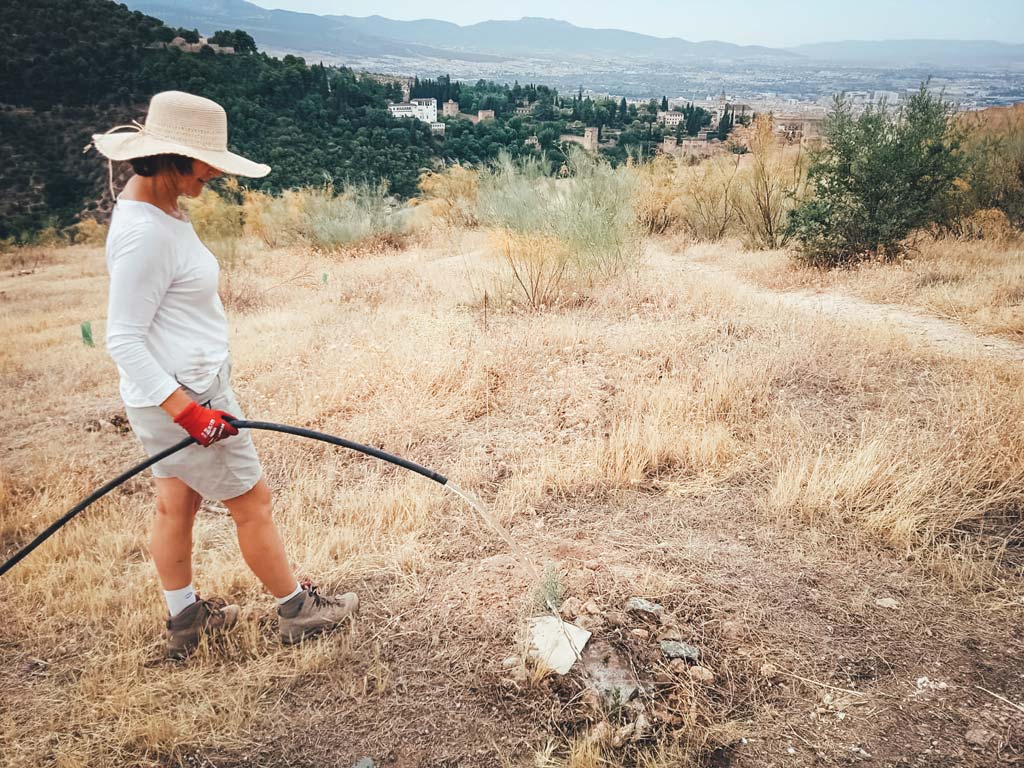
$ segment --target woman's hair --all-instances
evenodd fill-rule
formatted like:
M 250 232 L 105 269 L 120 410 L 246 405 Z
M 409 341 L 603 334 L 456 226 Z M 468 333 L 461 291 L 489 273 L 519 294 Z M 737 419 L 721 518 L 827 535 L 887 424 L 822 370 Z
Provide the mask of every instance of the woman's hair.
M 161 154 L 143 157 L 134 158 L 129 161 L 135 174 L 145 177 L 150 177 L 172 169 L 183 176 L 192 173 L 193 162 L 191 158 L 175 154 Z

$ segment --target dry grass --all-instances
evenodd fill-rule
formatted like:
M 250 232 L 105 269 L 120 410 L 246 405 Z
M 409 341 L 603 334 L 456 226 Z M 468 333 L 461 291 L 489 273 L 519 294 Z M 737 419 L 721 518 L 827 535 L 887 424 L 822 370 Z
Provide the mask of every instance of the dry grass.
M 728 246 L 706 250 L 706 260 L 725 266 L 765 287 L 780 289 L 824 289 L 853 294 L 878 303 L 906 305 L 943 318 L 959 321 L 978 333 L 999 335 L 1018 340 L 1024 339 L 1024 248 L 1018 237 L 1006 235 L 989 240 L 921 239 L 910 258 L 897 264 L 867 262 L 847 269 L 823 270 L 798 264 L 783 250 L 755 253 Z
M 696 164 L 688 157 L 675 159 L 663 156 L 635 168 L 638 181 L 634 205 L 639 223 L 647 233 L 678 235 L 697 242 L 717 242 L 730 237 L 740 238 L 750 247 L 771 249 L 786 242 L 785 225 L 789 211 L 806 193 L 806 154 L 800 146 L 783 145 L 775 136 L 770 116 L 762 116 L 749 129 L 749 155 L 722 153 Z
M 478 258 L 429 250 L 372 254 L 344 261 L 300 250 L 255 252 L 238 271 L 265 290 L 265 299 L 231 316 L 236 388 L 248 416 L 319 428 L 395 452 L 440 470 L 483 498 L 532 556 L 564 572 L 565 589 L 612 606 L 630 594 L 654 595 L 673 608 L 699 640 L 720 680 L 710 694 L 670 681 L 655 698 L 670 710 L 651 741 L 630 746 L 630 760 L 643 766 L 700 764 L 754 724 L 773 694 L 755 679 L 760 643 L 797 665 L 802 637 L 769 617 L 742 655 L 719 629 L 737 578 L 779 592 L 798 577 L 771 573 L 784 548 L 774 544 L 759 556 L 706 554 L 685 519 L 707 519 L 712 529 L 767 532 L 780 525 L 804 568 L 825 578 L 874 579 L 876 550 L 916 557 L 914 579 L 941 574 L 935 590 L 997 586 L 1008 575 L 1024 494 L 1024 372 L 1011 365 L 933 357 L 882 327 L 824 319 L 810 327 L 793 311 L 760 303 L 728 280 L 650 264 L 635 280 L 598 285 L 588 303 L 542 314 L 473 310 Z M 196 532 L 196 584 L 247 606 L 242 628 L 183 666 L 156 662 L 163 607 L 144 543 L 152 498 L 143 479 L 97 504 L 14 570 L 0 585 L 5 612 L 0 733 L 10 765 L 182 765 L 204 759 L 277 765 L 279 750 L 300 742 L 313 765 L 359 757 L 349 750 L 399 749 L 399 765 L 456 754 L 472 765 L 527 764 L 584 766 L 609 764 L 620 753 L 585 739 L 591 720 L 572 697 L 552 709 L 543 686 L 512 694 L 500 684 L 499 661 L 514 647 L 536 591 L 497 539 L 457 501 L 418 478 L 326 447 L 279 436 L 256 438 L 276 500 L 276 516 L 299 574 L 362 591 L 367 606 L 352 635 L 285 650 L 276 644 L 267 601 L 239 558 L 229 518 L 203 513 Z M 103 349 L 83 346 L 77 325 L 88 318 L 101 339 L 106 279 L 101 250 L 74 246 L 31 275 L 0 276 L 1 396 L 10 405 L 4 434 L 0 541 L 12 549 L 141 453 L 132 436 L 104 426 L 120 412 L 114 371 Z M 806 704 L 790 693 L 794 716 L 806 722 Z
M 433 216 L 448 227 L 472 227 L 477 225 L 477 212 L 479 175 L 477 171 L 456 165 L 448 168 L 441 172 L 425 172 L 420 179 L 420 189 L 425 203 Z
M 477 194 L 478 219 L 490 235 L 490 251 L 497 256 L 498 270 L 492 273 L 485 287 L 488 296 L 496 294 L 500 301 L 534 309 L 580 302 L 600 285 L 612 282 L 635 269 L 641 253 L 642 241 L 633 207 L 636 179 L 627 169 L 614 169 L 606 162 L 576 148 L 569 151 L 565 168 L 570 177 L 556 180 L 547 174 L 542 162 L 531 158 L 516 162 L 505 154 L 481 177 Z

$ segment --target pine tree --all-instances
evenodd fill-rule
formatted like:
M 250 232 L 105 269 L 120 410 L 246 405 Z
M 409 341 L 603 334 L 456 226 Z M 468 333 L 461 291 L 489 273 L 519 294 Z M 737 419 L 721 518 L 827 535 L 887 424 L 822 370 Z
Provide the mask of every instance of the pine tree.
M 734 109 L 731 113 L 727 108 L 723 113 L 722 117 L 719 122 L 717 136 L 719 140 L 724 141 L 728 136 L 732 129 L 734 122 Z

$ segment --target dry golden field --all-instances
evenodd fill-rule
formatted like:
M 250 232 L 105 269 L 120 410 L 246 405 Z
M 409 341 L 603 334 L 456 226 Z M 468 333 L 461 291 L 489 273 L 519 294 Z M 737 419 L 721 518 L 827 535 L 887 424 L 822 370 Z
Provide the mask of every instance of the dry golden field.
M 799 289 L 855 295 L 876 303 L 903 305 L 941 319 L 954 321 L 978 333 L 998 335 L 1019 342 L 1024 342 L 1024 245 L 1015 237 L 967 241 L 925 238 L 919 241 L 910 258 L 899 263 L 866 262 L 849 268 L 826 270 L 809 267 L 797 268 L 785 250 L 758 253 L 755 258 L 739 249 L 728 247 L 708 249 L 707 260 L 724 266 L 765 287 L 786 290 Z
M 248 240 L 222 282 L 232 327 L 235 387 L 248 417 L 312 427 L 387 449 L 436 469 L 481 497 L 545 576 L 535 584 L 500 538 L 457 499 L 423 478 L 319 444 L 262 432 L 256 436 L 290 555 L 300 575 L 361 593 L 364 608 L 353 629 L 286 650 L 275 639 L 272 604 L 241 561 L 230 518 L 214 506 L 201 512 L 196 531 L 196 586 L 243 605 L 242 625 L 183 664 L 162 661 L 160 639 L 165 606 L 144 544 L 153 498 L 144 476 L 91 507 L 0 581 L 0 763 L 11 766 L 349 766 L 367 755 L 379 766 L 676 767 L 1013 765 L 1024 759 L 1024 529 L 1024 364 L 1006 356 L 950 352 L 881 318 L 774 302 L 735 276 L 777 287 L 807 286 L 809 278 L 766 255 L 647 242 L 640 266 L 556 306 L 534 311 L 493 300 L 494 240 L 475 230 L 421 233 L 396 250 L 321 252 L 299 245 L 269 249 Z M 0 438 L 0 552 L 9 554 L 94 488 L 143 456 L 124 421 L 112 364 L 102 346 L 107 276 L 100 246 L 73 246 L 0 255 L 0 389 L 6 422 Z M 1021 288 L 1020 255 L 993 256 L 981 245 L 950 245 L 904 268 L 867 266 L 835 278 L 837 288 L 871 299 L 882 280 L 888 300 L 958 319 L 975 329 L 1020 339 L 1020 306 L 991 298 Z M 590 603 L 586 623 L 624 657 L 645 686 L 637 707 L 594 707 L 577 672 L 561 677 L 502 666 L 524 646 L 524 626 L 544 595 Z M 681 639 L 699 646 L 709 679 L 665 665 L 656 630 L 620 613 L 631 595 L 662 603 Z M 956 271 L 947 295 L 924 276 Z M 89 320 L 98 345 L 84 345 L 78 325 Z M 650 728 L 627 731 L 641 708 Z

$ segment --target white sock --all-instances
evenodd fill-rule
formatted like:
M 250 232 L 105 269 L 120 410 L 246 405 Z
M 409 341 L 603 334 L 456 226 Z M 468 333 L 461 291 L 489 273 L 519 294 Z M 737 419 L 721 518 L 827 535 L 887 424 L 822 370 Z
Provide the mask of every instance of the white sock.
M 277 599 L 278 606 L 279 605 L 283 604 L 290 600 L 302 592 L 302 588 L 301 584 L 297 583 L 295 590 L 286 596 Z
M 172 618 L 196 602 L 196 596 L 192 584 L 190 584 L 180 589 L 172 590 L 164 590 L 165 599 Z

